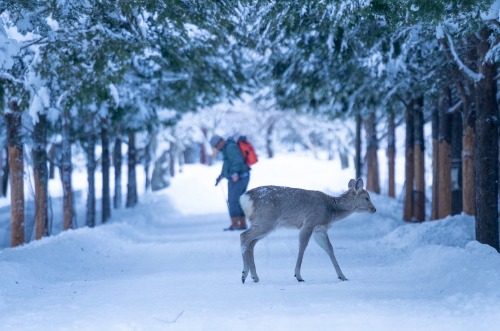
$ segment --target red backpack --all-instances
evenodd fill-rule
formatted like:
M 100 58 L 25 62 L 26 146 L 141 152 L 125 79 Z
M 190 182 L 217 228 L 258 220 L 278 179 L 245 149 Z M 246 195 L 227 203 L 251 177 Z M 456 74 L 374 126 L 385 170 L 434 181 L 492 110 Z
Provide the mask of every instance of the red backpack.
M 238 140 L 238 145 L 244 158 L 244 160 L 245 164 L 249 167 L 254 164 L 258 162 L 258 159 L 253 146 L 248 140 L 245 136 L 241 136 Z

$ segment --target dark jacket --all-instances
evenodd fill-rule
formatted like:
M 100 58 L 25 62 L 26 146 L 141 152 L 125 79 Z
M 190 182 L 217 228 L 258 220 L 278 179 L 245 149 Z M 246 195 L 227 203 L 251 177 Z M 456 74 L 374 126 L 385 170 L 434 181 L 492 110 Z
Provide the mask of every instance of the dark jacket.
M 227 179 L 231 179 L 232 174 L 237 174 L 240 176 L 249 172 L 250 168 L 245 164 L 243 156 L 239 147 L 233 138 L 228 138 L 226 141 L 222 151 L 223 153 L 223 165 L 221 175 Z

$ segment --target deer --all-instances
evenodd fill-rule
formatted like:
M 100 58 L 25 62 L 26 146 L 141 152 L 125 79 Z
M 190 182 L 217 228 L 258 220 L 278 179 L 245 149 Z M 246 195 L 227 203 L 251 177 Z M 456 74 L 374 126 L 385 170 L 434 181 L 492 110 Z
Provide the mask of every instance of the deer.
M 363 189 L 363 180 L 360 178 L 356 180 L 351 179 L 348 184 L 348 190 L 338 197 L 333 197 L 322 192 L 295 188 L 276 186 L 262 186 L 250 190 L 240 197 L 240 203 L 248 220 L 251 224 L 250 228 L 240 234 L 243 263 L 243 270 L 241 280 L 244 284 L 250 270 L 254 282 L 258 282 L 259 278 L 257 274 L 254 259 L 254 247 L 258 241 L 279 227 L 296 228 L 300 230 L 299 239 L 299 251 L 295 269 L 295 277 L 300 282 L 305 282 L 301 275 L 301 266 L 304 253 L 312 234 L 317 243 L 329 256 L 339 279 L 343 281 L 347 280 L 337 263 L 332 246 L 327 233 L 332 224 L 345 218 L 354 213 L 368 212 L 373 214 L 377 211 L 371 201 L 369 193 Z

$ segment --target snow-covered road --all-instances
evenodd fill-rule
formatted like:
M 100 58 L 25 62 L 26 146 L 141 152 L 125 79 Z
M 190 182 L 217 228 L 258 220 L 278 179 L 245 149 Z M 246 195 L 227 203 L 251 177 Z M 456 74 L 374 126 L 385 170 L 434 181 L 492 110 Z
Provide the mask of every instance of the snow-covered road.
M 374 215 L 358 214 L 333 225 L 329 232 L 337 259 L 348 281 L 339 281 L 327 256 L 312 239 L 305 253 L 302 271 L 306 283 L 300 283 L 293 277 L 298 248 L 298 231 L 280 229 L 258 243 L 255 249 L 255 257 L 260 283 L 240 282 L 242 264 L 239 246 L 239 233 L 220 231 L 228 222 L 226 213 L 187 214 L 179 212 L 173 195 L 176 189 L 175 184 L 172 189 L 145 196 L 135 209 L 116 212 L 111 223 L 92 229 L 85 228 L 71 231 L 14 249 L 0 251 L 0 330 L 336 330 L 497 330 L 500 320 L 500 256 L 494 249 L 473 241 L 474 221 L 471 217 L 459 216 L 440 221 L 421 224 L 404 224 L 399 220 L 401 207 L 396 200 L 371 195 L 378 212 Z
M 450 224 L 421 231 L 415 235 L 416 230 L 391 232 L 399 223 L 380 213 L 375 215 L 358 215 L 333 226 L 330 232 L 338 260 L 349 281 L 345 282 L 338 280 L 326 254 L 312 241 L 306 252 L 303 267 L 304 283 L 298 283 L 292 276 L 298 249 L 297 230 L 279 230 L 256 245 L 256 263 L 261 279 L 259 283 L 240 283 L 241 257 L 239 251 L 239 234 L 220 231 L 225 222 L 226 214 L 168 218 L 169 209 L 162 195 L 149 197 L 147 202 L 129 214 L 123 213 L 124 222 L 70 232 L 0 254 L 0 330 L 297 330 L 309 329 L 372 330 L 496 330 L 500 321 L 499 255 L 474 241 L 463 248 L 421 244 L 415 237 L 423 238 L 437 232 L 436 238 L 448 231 L 456 231 L 455 245 L 472 225 L 471 220 L 463 217 L 452 219 L 460 225 L 460 231 Z M 414 239 L 413 245 L 399 247 L 397 240 Z

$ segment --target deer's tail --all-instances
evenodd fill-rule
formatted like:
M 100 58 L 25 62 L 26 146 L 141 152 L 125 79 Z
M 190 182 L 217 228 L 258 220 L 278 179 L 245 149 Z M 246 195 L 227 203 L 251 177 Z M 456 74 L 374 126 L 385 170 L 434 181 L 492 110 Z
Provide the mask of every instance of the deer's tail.
M 252 221 L 253 217 L 254 209 L 254 203 L 251 197 L 246 193 L 240 197 L 240 204 L 246 216 L 249 221 Z

